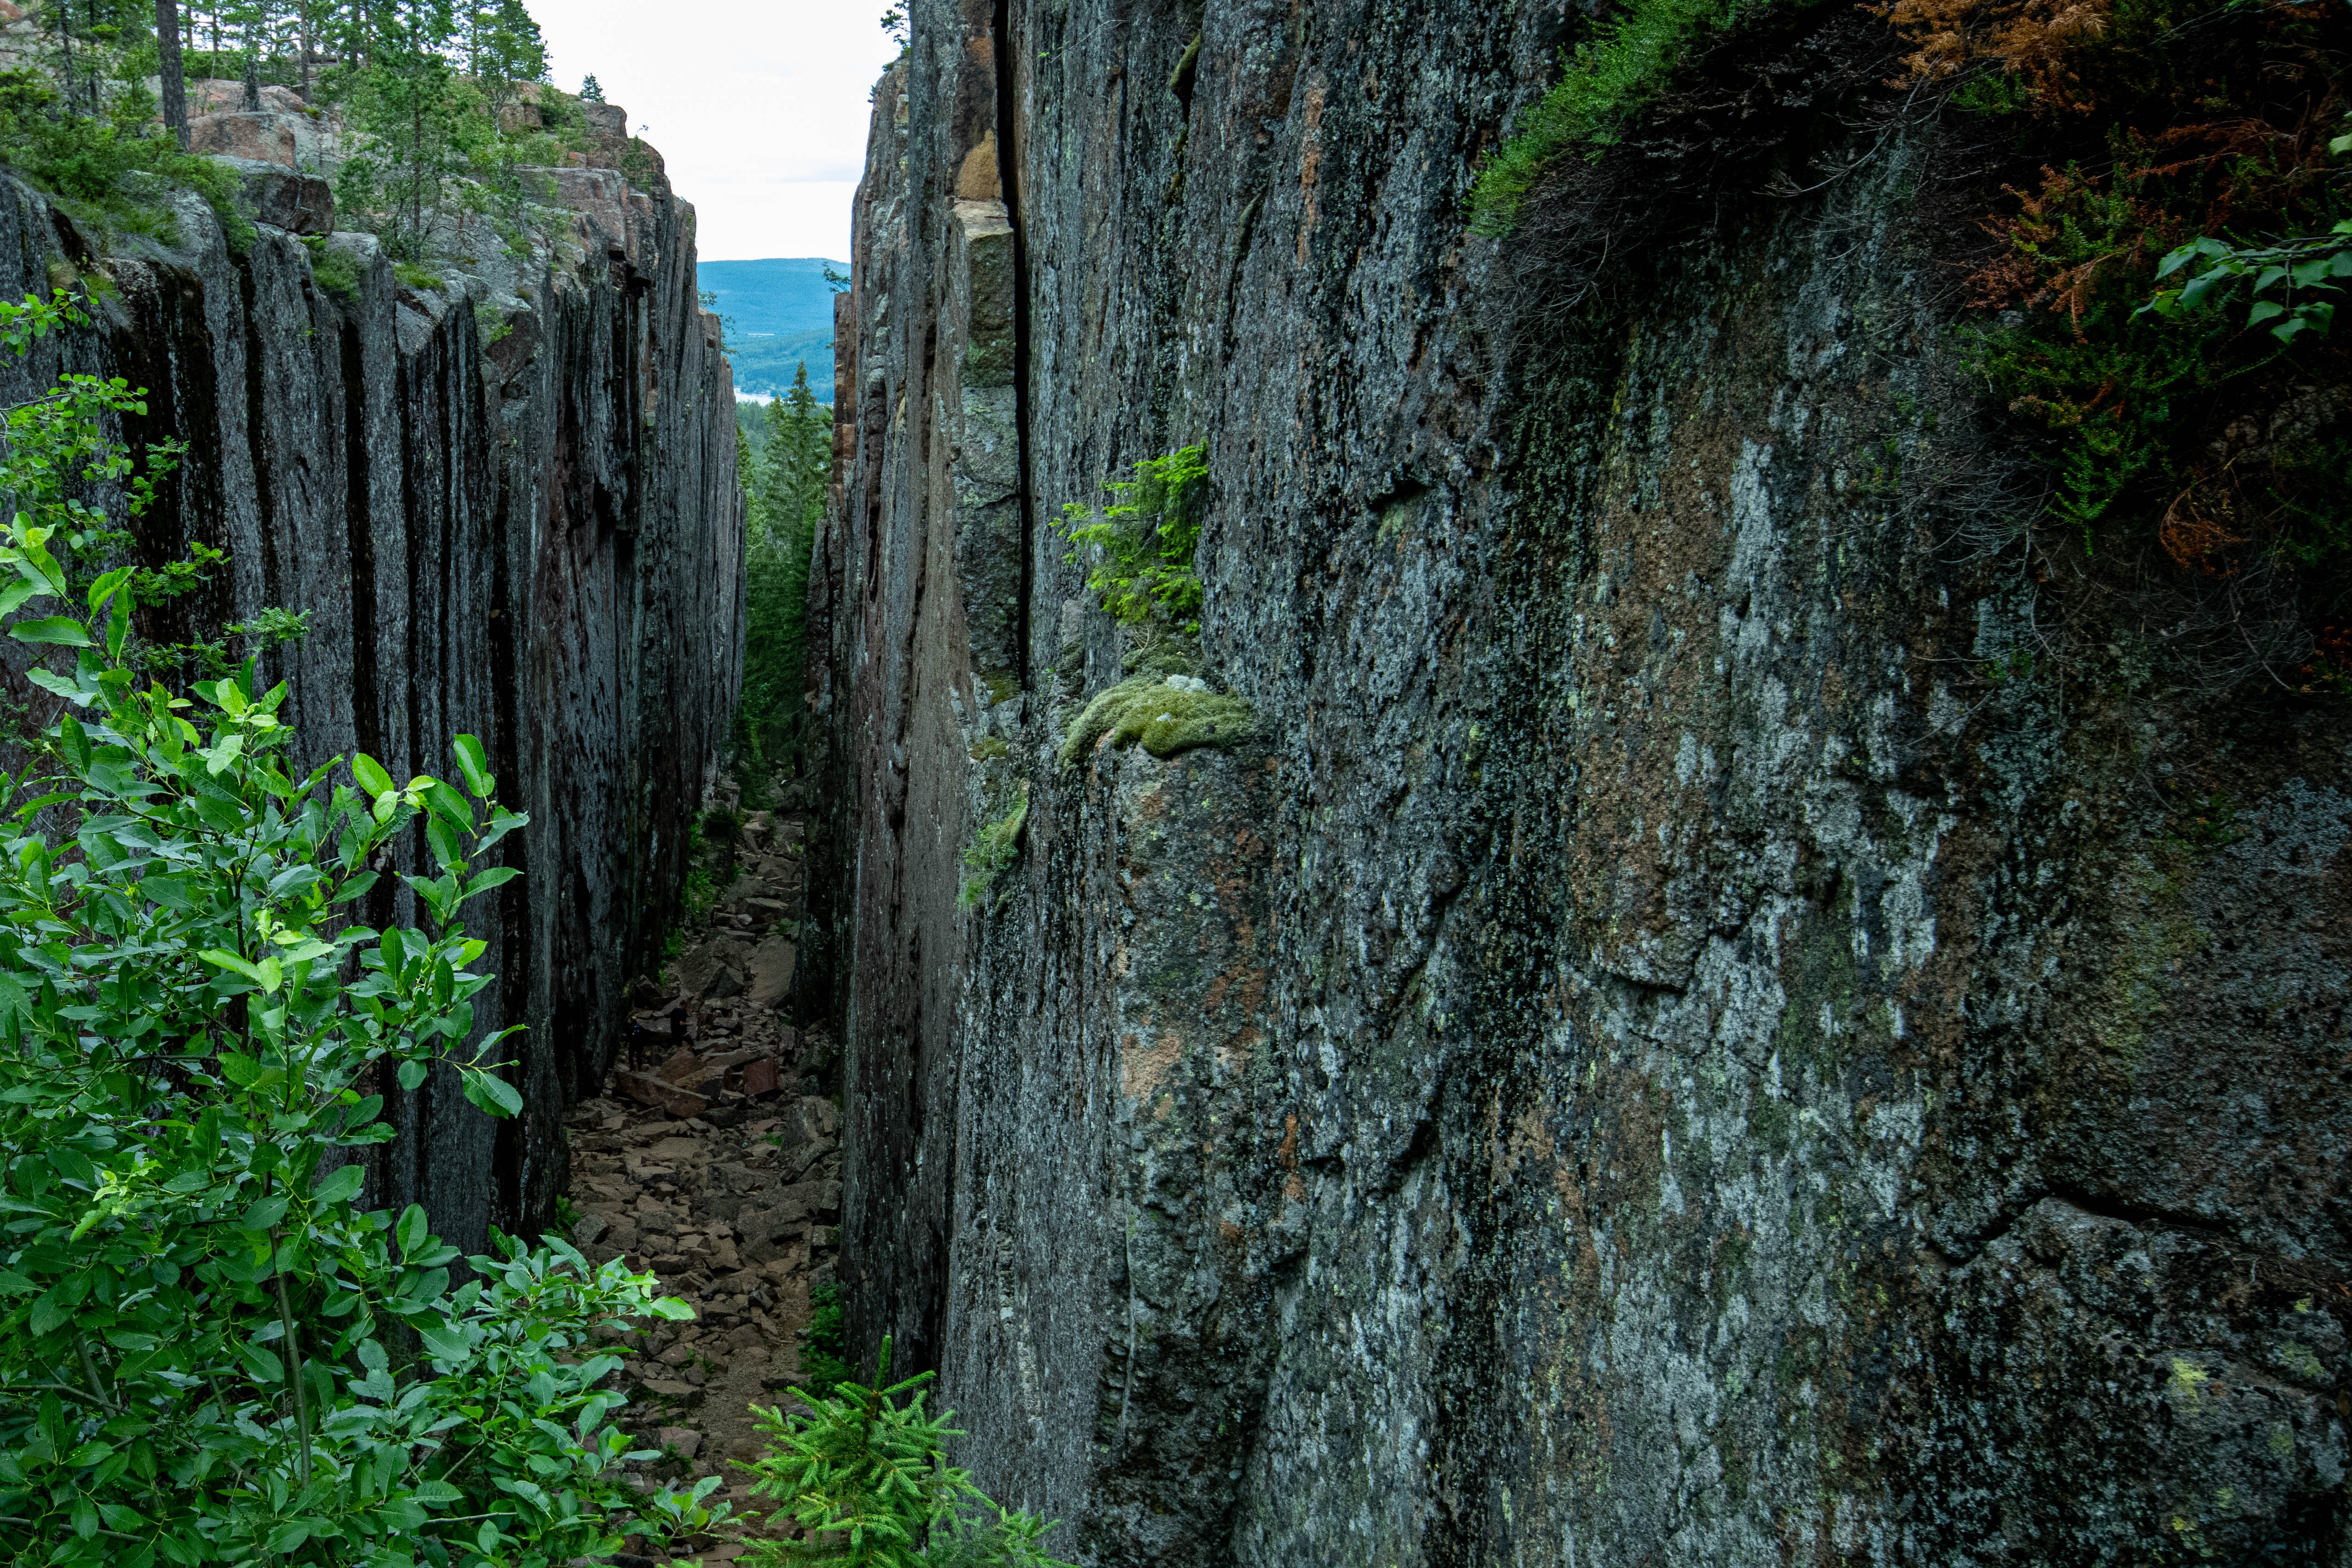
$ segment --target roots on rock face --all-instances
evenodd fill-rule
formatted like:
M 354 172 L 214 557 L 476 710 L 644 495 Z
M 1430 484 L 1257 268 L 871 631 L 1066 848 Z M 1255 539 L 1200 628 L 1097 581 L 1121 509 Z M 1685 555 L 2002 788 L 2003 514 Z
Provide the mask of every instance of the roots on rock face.
M 621 1382 L 631 1401 L 624 1419 L 643 1448 L 663 1451 L 646 1469 L 674 1478 L 723 1474 L 745 1535 L 762 1534 L 763 1522 L 746 1514 L 744 1476 L 732 1466 L 759 1452 L 749 1406 L 789 1403 L 788 1388 L 802 1384 L 799 1336 L 810 1319 L 810 1289 L 832 1280 L 839 1203 L 839 1110 L 829 1098 L 830 1051 L 786 1022 L 785 1004 L 802 897 L 801 824 L 753 815 L 744 826 L 738 876 L 636 1015 L 632 1042 L 600 1097 L 582 1103 L 571 1115 L 572 1239 L 594 1262 L 623 1256 L 696 1308 L 695 1322 L 655 1324 L 629 1338 Z M 712 1540 L 705 1561 L 719 1562 L 740 1549 Z

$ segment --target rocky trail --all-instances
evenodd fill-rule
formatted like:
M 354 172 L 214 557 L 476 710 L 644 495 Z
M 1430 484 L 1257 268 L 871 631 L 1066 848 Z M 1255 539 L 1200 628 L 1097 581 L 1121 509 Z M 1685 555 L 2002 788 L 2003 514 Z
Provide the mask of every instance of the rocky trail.
M 665 1457 L 643 1467 L 648 1482 L 722 1475 L 738 1521 L 700 1546 L 703 1563 L 730 1562 L 763 1527 L 737 1463 L 761 1451 L 751 1406 L 790 1403 L 814 1289 L 832 1280 L 838 1217 L 840 1113 L 829 1092 L 831 1053 L 825 1040 L 803 1037 L 783 1018 L 803 897 L 802 823 L 752 812 L 733 849 L 733 879 L 634 1014 L 630 1042 L 600 1095 L 571 1113 L 572 1239 L 593 1262 L 622 1256 L 695 1308 L 696 1321 L 660 1324 L 633 1338 L 621 1380 L 631 1400 L 624 1424 Z

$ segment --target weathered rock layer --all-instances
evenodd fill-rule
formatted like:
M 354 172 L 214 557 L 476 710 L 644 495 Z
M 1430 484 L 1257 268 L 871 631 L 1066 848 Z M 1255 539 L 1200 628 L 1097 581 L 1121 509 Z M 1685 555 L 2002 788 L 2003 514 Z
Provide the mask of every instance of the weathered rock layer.
M 101 248 L 35 192 L 0 183 L 0 292 L 13 297 L 79 277 L 102 286 L 98 321 L 0 367 L 11 399 L 74 370 L 121 376 L 148 395 L 133 442 L 179 438 L 188 451 L 141 528 L 141 551 L 157 564 L 201 541 L 230 557 L 205 591 L 149 614 L 157 641 L 184 641 L 276 606 L 310 614 L 308 635 L 263 659 L 262 679 L 289 682 L 289 715 L 310 759 L 358 748 L 395 775 L 456 775 L 449 737 L 473 733 L 491 753 L 504 803 L 532 820 L 499 852 L 527 873 L 467 908 L 495 985 L 477 1001 L 482 1029 L 526 1024 L 511 1050 L 527 1109 L 518 1121 L 495 1124 L 462 1102 L 452 1074 L 394 1099 L 399 1138 L 383 1153 L 375 1199 L 425 1202 L 443 1235 L 478 1248 L 490 1226 L 541 1218 L 562 1184 L 562 1112 L 598 1088 L 615 1051 L 631 980 L 656 967 L 661 930 L 683 873 L 686 833 L 716 758 L 740 677 L 742 530 L 730 384 L 716 325 L 695 297 L 693 209 L 662 187 L 633 191 L 614 169 L 569 169 L 554 176 L 563 210 L 543 209 L 530 256 L 492 262 L 498 238 L 484 232 L 478 270 L 423 289 L 402 281 L 364 235 L 329 239 L 360 281 L 349 295 L 323 287 L 302 241 L 266 225 L 247 255 L 234 255 L 201 204 L 183 203 L 176 249 L 133 242 Z M 415 914 L 390 875 L 360 912 L 372 923 Z M 15 676 L 11 695 L 38 715 L 52 701 Z M 387 871 L 419 870 L 421 841 Z
M 1551 256 L 1465 235 L 1462 200 L 1476 159 L 1557 57 L 1555 8 L 915 4 L 912 48 L 877 91 L 838 384 L 846 475 L 815 562 L 812 693 L 832 788 L 814 833 L 807 1001 L 844 1031 L 844 1279 L 862 1343 L 940 1369 L 976 1477 L 1000 1498 L 1075 1521 L 1061 1553 L 1094 1564 L 1990 1563 L 2341 1560 L 2344 1534 L 2348 779 L 2342 709 L 2257 695 L 2222 703 L 2001 678 L 2040 590 L 1982 545 L 2037 504 L 1953 357 L 1942 127 L 1840 101 L 1885 79 L 1849 16 L 1806 23 L 1781 71 L 1616 201 L 1621 252 L 1562 241 Z M 1255 738 L 1166 758 L 1107 744 L 1064 767 L 1066 727 L 1137 650 L 1087 594 L 1050 523 L 1132 462 L 1204 442 L 1202 674 L 1255 706 Z M 1020 859 L 973 898 L 963 855 L 1026 792 Z

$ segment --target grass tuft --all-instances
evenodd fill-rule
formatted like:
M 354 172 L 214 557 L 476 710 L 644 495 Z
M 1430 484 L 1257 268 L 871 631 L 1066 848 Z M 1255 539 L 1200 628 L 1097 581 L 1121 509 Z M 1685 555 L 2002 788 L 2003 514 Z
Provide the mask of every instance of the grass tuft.
M 1564 78 L 1522 116 L 1515 134 L 1483 166 L 1472 192 L 1470 228 L 1480 235 L 1503 236 L 1515 230 L 1538 186 L 1561 158 L 1576 151 L 1594 158 L 1616 142 L 1690 60 L 1704 53 L 1711 41 L 1773 0 L 1634 0 L 1622 16 L 1604 24 L 1567 59 Z

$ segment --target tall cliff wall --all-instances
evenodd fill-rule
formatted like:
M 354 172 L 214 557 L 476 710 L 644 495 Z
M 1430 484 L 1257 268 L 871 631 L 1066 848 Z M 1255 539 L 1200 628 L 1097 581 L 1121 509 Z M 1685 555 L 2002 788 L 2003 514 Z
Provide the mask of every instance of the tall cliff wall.
M 158 565 L 201 541 L 230 556 L 207 591 L 150 616 L 149 635 L 176 642 L 278 606 L 310 613 L 309 635 L 265 659 L 260 678 L 290 683 L 289 716 L 310 760 L 358 748 L 394 774 L 455 776 L 450 737 L 476 734 L 492 756 L 503 802 L 532 819 L 502 852 L 527 873 L 467 909 L 495 984 L 477 1002 L 484 1030 L 516 1022 L 524 1115 L 497 1124 L 465 1104 L 450 1074 L 393 1099 L 398 1138 L 385 1148 L 373 1192 L 378 1203 L 424 1202 L 453 1241 L 483 1246 L 488 1226 L 542 1219 L 563 1181 L 561 1112 L 599 1084 L 616 1048 L 630 981 L 651 969 L 684 867 L 684 840 L 729 721 L 740 672 L 742 528 L 730 372 L 695 290 L 694 213 L 656 174 L 639 191 L 609 167 L 561 170 L 529 256 L 513 260 L 485 233 L 473 267 L 425 289 L 403 282 L 363 234 L 332 237 L 361 279 L 350 296 L 322 287 L 300 240 L 266 225 L 247 255 L 233 255 L 202 204 L 183 203 L 178 246 L 99 241 L 28 188 L 0 180 L 0 293 L 14 298 L 78 276 L 105 291 L 97 321 L 0 367 L 0 392 L 14 401 L 70 370 L 120 375 L 149 394 L 131 440 L 183 439 L 187 456 L 142 527 L 142 553 Z M 414 915 L 412 894 L 379 889 L 362 909 L 370 923 Z M 10 695 L 38 714 L 53 702 L 20 679 L 10 665 Z M 420 840 L 387 871 L 429 865 Z
M 2030 517 L 2035 492 L 1954 359 L 1950 125 L 1855 110 L 1893 70 L 1873 23 L 1814 12 L 1698 139 L 1636 153 L 1610 261 L 1468 238 L 1462 202 L 1476 158 L 1552 69 L 1562 7 L 914 3 L 911 49 L 877 90 L 839 361 L 842 494 L 815 556 L 813 689 L 833 803 L 815 837 L 810 1004 L 843 1030 L 847 1103 L 844 1270 L 859 1339 L 940 1370 L 977 1478 L 1001 1499 L 1073 1521 L 1060 1553 L 1094 1565 L 2344 1561 L 2347 1264 L 2347 728 L 2340 708 L 2262 694 L 2216 700 L 1994 679 L 2042 590 L 1970 529 Z M 1255 705 L 1257 738 L 1169 758 L 1105 745 L 1063 765 L 1066 727 L 1137 650 L 1086 593 L 1050 524 L 1139 458 L 1206 444 L 1202 674 Z M 1026 789 L 1021 858 L 961 908 L 962 852 Z M 2220 789 L 2237 801 L 2237 832 L 2200 836 L 2179 804 Z

